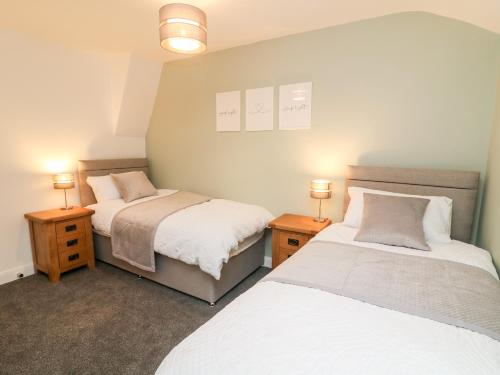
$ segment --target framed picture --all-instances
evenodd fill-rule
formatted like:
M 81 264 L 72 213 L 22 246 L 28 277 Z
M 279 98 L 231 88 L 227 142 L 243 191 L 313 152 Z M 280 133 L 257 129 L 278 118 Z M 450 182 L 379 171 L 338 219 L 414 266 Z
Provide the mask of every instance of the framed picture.
M 245 125 L 247 131 L 260 131 L 273 130 L 273 111 L 274 87 L 268 87 L 264 88 L 259 88 L 246 90 L 246 118 Z
M 312 82 L 307 82 L 305 83 L 300 83 L 280 86 L 279 109 L 279 130 L 310 129 L 311 125 L 311 112 L 312 90 Z
M 232 91 L 228 92 L 216 93 L 216 131 L 220 132 L 235 131 L 240 131 L 241 114 L 240 107 L 241 106 L 240 91 Z

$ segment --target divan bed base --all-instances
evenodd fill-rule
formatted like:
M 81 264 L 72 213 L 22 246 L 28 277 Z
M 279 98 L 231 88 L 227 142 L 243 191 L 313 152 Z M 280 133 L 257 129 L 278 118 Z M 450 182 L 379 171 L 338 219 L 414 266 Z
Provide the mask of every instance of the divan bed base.
M 210 275 L 202 271 L 198 266 L 190 265 L 178 260 L 159 254 L 155 252 L 156 273 L 142 270 L 114 257 L 111 250 L 111 238 L 100 234 L 94 233 L 95 258 L 99 260 L 153 281 L 206 301 L 212 305 L 224 295 L 264 263 L 264 250 L 265 236 L 263 236 L 255 243 L 242 252 L 230 258 L 227 264 L 223 266 L 220 280 L 216 280 Z

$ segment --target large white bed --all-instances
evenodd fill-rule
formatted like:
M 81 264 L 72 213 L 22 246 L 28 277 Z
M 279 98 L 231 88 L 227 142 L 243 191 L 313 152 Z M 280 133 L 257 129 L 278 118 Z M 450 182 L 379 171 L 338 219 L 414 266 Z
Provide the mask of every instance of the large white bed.
M 402 247 L 354 241 L 358 229 L 340 222 L 328 227 L 262 281 L 236 299 L 222 311 L 187 338 L 171 351 L 157 370 L 158 375 L 223 374 L 375 374 L 500 374 L 500 341 L 489 335 L 456 325 L 384 307 L 316 288 L 275 281 L 272 276 L 288 268 L 295 272 L 314 273 L 304 261 L 320 248 L 326 253 L 342 244 L 359 247 L 364 251 L 381 253 L 391 257 L 405 256 L 411 259 L 428 259 L 432 262 L 448 262 L 452 265 L 466 265 L 474 270 L 481 270 L 482 275 L 497 287 L 498 276 L 488 252 L 468 243 L 454 239 L 446 243 L 429 243 L 431 251 L 421 251 Z M 474 209 L 469 200 L 475 200 L 474 184 L 469 188 L 456 188 L 463 175 L 448 172 L 446 179 L 433 171 L 425 171 L 424 178 L 413 170 L 399 171 L 389 169 L 380 174 L 375 170 L 355 171 L 356 178 L 348 179 L 348 184 L 375 187 L 382 190 L 412 193 L 424 187 L 426 193 L 436 188 L 441 192 L 450 190 L 455 201 L 452 237 L 470 237 Z M 392 175 L 405 175 L 402 181 Z M 413 280 L 415 286 L 420 280 Z

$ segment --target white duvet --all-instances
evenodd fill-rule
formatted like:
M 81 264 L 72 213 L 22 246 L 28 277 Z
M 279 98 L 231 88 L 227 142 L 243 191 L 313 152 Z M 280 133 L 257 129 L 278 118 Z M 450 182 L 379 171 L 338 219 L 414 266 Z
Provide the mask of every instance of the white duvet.
M 350 374 L 402 374 L 407 375 L 436 374 L 500 374 L 500 342 L 475 332 L 411 315 L 378 307 L 352 299 L 309 288 L 269 281 L 258 284 L 236 299 L 223 310 L 173 349 L 158 368 L 157 375 L 224 374 Z M 453 240 L 453 244 L 441 245 L 431 244 L 432 253 L 385 246 L 376 246 L 381 250 L 447 259 L 473 265 L 484 269 L 498 278 L 487 252 L 476 247 Z M 340 225 L 333 225 L 322 232 L 315 239 L 352 243 L 369 247 L 364 244 L 353 241 L 356 229 Z
M 165 218 L 158 227 L 154 242 L 154 250 L 159 253 L 186 263 L 195 265 L 218 280 L 224 263 L 227 263 L 231 252 L 238 249 L 238 243 L 251 236 L 264 230 L 268 223 L 273 217 L 267 210 L 261 207 L 222 199 L 212 199 L 210 201 L 181 210 Z M 138 203 L 158 198 L 154 196 L 137 200 L 127 204 L 121 199 L 110 200 L 87 206 L 95 210 L 92 220 L 93 228 L 103 234 L 109 235 L 113 218 L 121 209 Z M 158 193 L 162 196 L 173 194 L 176 190 L 159 189 Z

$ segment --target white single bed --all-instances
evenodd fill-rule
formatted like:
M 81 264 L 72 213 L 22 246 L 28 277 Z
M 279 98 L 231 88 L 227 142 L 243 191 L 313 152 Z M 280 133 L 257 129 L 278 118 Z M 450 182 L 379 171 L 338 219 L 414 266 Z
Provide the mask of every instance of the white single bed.
M 428 374 L 500 374 L 500 342 L 475 332 L 362 302 L 315 289 L 269 281 L 258 284 L 236 299 L 227 307 L 171 351 L 156 372 L 161 375 L 222 374 L 393 374 L 415 375 Z M 437 257 L 480 267 L 498 278 L 488 252 L 460 241 L 445 245 L 432 245 L 432 252 L 413 251 L 412 255 Z M 356 229 L 341 225 L 332 225 L 312 240 L 333 241 L 371 247 L 364 243 L 353 241 Z M 377 249 L 405 254 L 413 250 L 377 244 Z M 301 251 L 307 252 L 307 245 Z
M 156 199 L 160 200 L 170 195 L 177 195 L 178 190 L 162 189 L 157 191 L 158 195 L 143 198 L 127 203 L 122 199 L 110 199 L 102 200 L 98 203 L 95 195 L 87 180 L 90 176 L 106 176 L 112 173 L 140 171 L 149 176 L 149 167 L 147 159 L 111 159 L 80 161 L 78 170 L 81 205 L 94 209 L 95 213 L 92 217 L 95 253 L 97 259 L 204 300 L 212 304 L 264 263 L 264 231 L 272 216 L 267 210 L 258 206 L 220 199 L 213 199 L 178 210 L 165 217 L 158 223 L 152 244 L 155 270 L 145 270 L 113 255 L 111 229 L 114 219 L 127 209 L 142 208 L 144 204 Z
M 392 309 L 382 307 L 320 289 L 272 280 L 273 274 L 280 274 L 280 269 L 301 269 L 308 274 L 315 270 L 296 267 L 318 248 L 326 251 L 342 244 L 353 245 L 367 249 L 363 251 L 401 256 L 418 259 L 433 259 L 454 264 L 464 264 L 481 273 L 497 286 L 498 276 L 488 252 L 455 238 L 470 238 L 477 190 L 478 175 L 467 173 L 360 167 L 351 169 L 347 184 L 401 193 L 446 196 L 454 198 L 452 232 L 453 241 L 446 243 L 429 243 L 432 251 L 422 251 L 399 247 L 353 241 L 358 229 L 343 224 L 334 224 L 323 231 L 265 279 L 237 298 L 222 311 L 192 334 L 171 351 L 158 368 L 157 375 L 223 374 L 375 374 L 403 374 L 407 375 L 436 374 L 478 374 L 491 375 L 500 373 L 500 342 L 488 335 L 472 330 Z
M 156 232 L 154 243 L 154 250 L 158 253 L 191 265 L 195 265 L 218 280 L 223 266 L 230 258 L 239 254 L 261 239 L 268 222 L 272 219 L 272 215 L 266 210 L 258 206 L 220 199 L 213 199 L 207 202 L 190 207 L 172 214 L 163 219 Z M 86 207 L 95 210 L 92 220 L 93 227 L 101 235 L 110 236 L 112 222 L 116 214 L 125 208 L 161 197 L 173 194 L 178 190 L 164 189 L 158 189 L 158 196 L 145 197 L 126 204 L 122 199 L 106 200 Z

